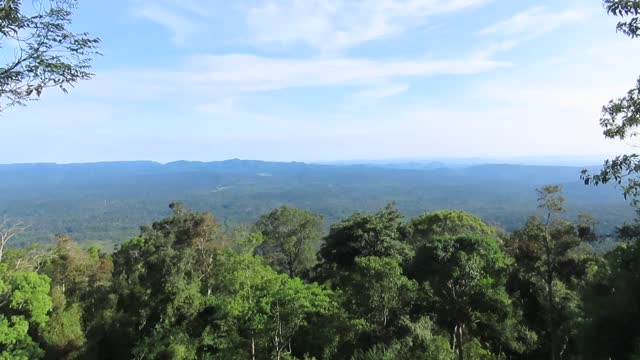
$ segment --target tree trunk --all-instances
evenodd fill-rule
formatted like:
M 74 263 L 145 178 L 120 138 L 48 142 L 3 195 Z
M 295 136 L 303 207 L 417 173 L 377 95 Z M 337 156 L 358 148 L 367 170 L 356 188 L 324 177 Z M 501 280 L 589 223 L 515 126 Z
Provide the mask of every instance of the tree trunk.
M 388 311 L 386 307 L 384 307 L 383 312 L 383 327 L 386 328 L 387 324 L 388 315 Z
M 456 341 L 457 337 L 457 326 L 454 326 L 453 333 L 452 331 L 451 338 L 451 349 L 453 352 L 457 351 L 457 345 Z
M 547 322 L 547 326 L 549 346 L 550 356 L 550 360 L 556 360 L 556 350 L 557 348 L 556 343 L 556 339 L 553 319 L 555 312 L 554 296 L 553 287 L 553 276 L 551 260 L 551 250 L 547 248 L 547 272 L 546 276 L 547 294 L 548 309 Z
M 255 339 L 252 335 L 251 340 L 251 348 L 252 360 L 255 360 Z
M 458 325 L 457 328 L 456 335 L 457 339 L 456 343 L 457 345 L 458 359 L 460 360 L 464 360 L 463 338 L 463 325 Z
M 281 338 L 281 324 L 279 308 L 279 304 L 277 302 L 276 305 L 276 320 L 277 318 L 276 325 L 277 325 L 276 332 L 275 340 L 276 354 L 276 360 L 280 360 L 281 354 L 281 347 L 280 343 L 282 339 Z

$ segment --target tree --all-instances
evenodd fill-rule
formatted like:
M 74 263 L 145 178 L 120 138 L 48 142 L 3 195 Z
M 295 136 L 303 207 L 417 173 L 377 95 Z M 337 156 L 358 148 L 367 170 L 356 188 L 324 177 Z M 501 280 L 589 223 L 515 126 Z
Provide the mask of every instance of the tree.
M 410 241 L 414 246 L 418 246 L 427 242 L 436 237 L 465 235 L 496 236 L 496 229 L 486 224 L 479 218 L 473 215 L 463 211 L 442 210 L 437 212 L 427 213 L 412 219 L 409 226 L 411 231 Z
M 640 310 L 637 305 L 640 301 L 640 238 L 636 232 L 632 242 L 623 243 L 604 256 L 608 266 L 600 267 L 596 273 L 597 281 L 593 282 L 586 291 L 585 302 L 586 310 L 590 315 L 583 333 L 582 352 L 586 359 L 635 359 L 640 349 Z M 629 232 L 623 228 L 620 232 L 628 236 Z
M 527 347 L 529 332 L 518 323 L 518 315 L 513 308 L 505 287 L 506 281 L 506 270 L 510 261 L 500 249 L 497 238 L 464 235 L 455 237 L 437 237 L 418 248 L 410 272 L 411 277 L 421 282 L 428 282 L 433 290 L 434 300 L 430 307 L 434 309 L 436 322 L 451 335 L 451 345 L 460 360 L 464 359 L 466 354 L 465 345 L 473 343 L 473 339 L 477 337 L 492 344 L 493 349 L 497 351 L 507 348 L 515 352 L 521 352 Z
M 32 337 L 33 332 L 46 324 L 49 319 L 48 314 L 53 304 L 49 295 L 50 287 L 50 280 L 46 276 L 38 274 L 32 271 L 11 271 L 6 264 L 0 264 L 0 359 L 12 359 L 21 360 L 38 359 L 43 357 L 44 352 Z
M 129 358 L 134 354 L 153 357 L 152 353 L 161 357 L 166 352 L 178 351 L 180 347 L 194 348 L 198 351 L 210 351 L 207 334 L 216 326 L 216 318 L 219 312 L 219 301 L 216 297 L 220 277 L 214 276 L 221 266 L 221 255 L 224 239 L 220 226 L 210 214 L 192 213 L 179 204 L 175 203 L 170 206 L 173 211 L 173 216 L 155 222 L 150 226 L 142 227 L 140 236 L 123 243 L 113 256 L 113 284 L 111 297 L 116 298 L 112 308 L 105 309 L 111 319 L 102 332 L 104 337 L 97 346 L 103 348 L 102 356 L 106 358 Z M 107 349 L 113 353 L 106 353 L 103 349 Z
M 529 315 L 536 320 L 540 318 L 540 312 L 545 314 L 544 330 L 547 340 L 547 350 L 550 359 L 559 359 L 571 340 L 570 332 L 563 335 L 563 344 L 559 342 L 559 330 L 566 324 L 565 330 L 575 330 L 577 324 L 569 325 L 563 319 L 569 312 L 577 312 L 579 297 L 571 288 L 578 279 L 583 278 L 591 260 L 591 256 L 581 256 L 580 245 L 587 241 L 592 241 L 596 239 L 593 220 L 586 216 L 580 217 L 580 223 L 575 224 L 561 220 L 558 215 L 564 211 L 564 199 L 561 186 L 549 185 L 537 190 L 538 196 L 538 206 L 544 213 L 544 218 L 532 217 L 523 228 L 514 232 L 507 241 L 506 250 L 515 260 L 514 272 L 509 285 L 522 301 L 528 304 L 525 308 L 532 309 Z M 572 313 L 567 320 L 577 320 L 580 314 Z M 532 298 L 522 299 L 528 294 Z M 540 286 L 545 290 L 539 291 Z
M 108 307 L 104 304 L 110 304 L 109 292 L 111 284 L 111 276 L 112 264 L 110 256 L 101 253 L 98 249 L 91 247 L 87 250 L 82 249 L 71 237 L 59 233 L 56 237 L 56 245 L 52 250 L 45 264 L 39 271 L 50 277 L 52 283 L 51 294 L 53 305 L 50 320 L 41 333 L 42 340 L 48 359 L 73 359 L 88 356 L 88 338 L 95 339 L 100 337 L 100 332 L 96 330 L 101 328 L 106 320 L 101 310 Z
M 248 333 L 250 339 L 248 352 L 252 359 L 256 359 L 258 353 L 261 349 L 266 355 L 273 354 L 272 358 L 279 360 L 286 355 L 291 355 L 296 349 L 293 340 L 296 333 L 307 324 L 307 319 L 311 314 L 326 313 L 334 311 L 335 305 L 332 293 L 316 284 L 306 284 L 297 278 L 291 278 L 286 275 L 277 273 L 269 267 L 263 265 L 261 259 L 248 255 L 233 256 L 229 261 L 224 281 L 229 295 L 225 297 L 225 307 L 236 325 L 240 328 L 240 332 Z
M 388 257 L 402 263 L 410 259 L 412 252 L 406 241 L 407 229 L 402 220 L 404 216 L 391 204 L 375 214 L 367 214 L 357 213 L 339 223 L 332 226 L 319 252 L 324 265 L 335 266 L 339 269 L 351 269 L 355 264 L 356 258 L 372 256 L 381 257 Z
M 59 288 L 52 288 L 51 295 L 53 304 L 52 309 L 48 323 L 42 327 L 41 332 L 42 340 L 46 354 L 45 359 L 80 359 L 86 341 L 83 324 L 83 311 L 80 303 L 67 304 L 65 296 Z
M 306 210 L 283 206 L 261 217 L 256 224 L 256 228 L 264 236 L 264 241 L 258 249 L 258 253 L 274 268 L 287 274 L 292 277 L 298 277 L 313 266 L 314 254 L 318 247 L 322 237 L 322 217 Z
M 603 129 L 603 134 L 606 138 L 624 140 L 632 139 L 638 135 L 637 130 L 640 125 L 640 76 L 634 88 L 628 91 L 625 96 L 612 100 L 602 108 L 600 123 Z M 612 182 L 622 186 L 625 198 L 630 198 L 634 206 L 639 207 L 640 203 L 640 154 L 623 154 L 605 162 L 599 174 L 589 174 L 587 170 L 582 170 L 582 177 L 586 184 L 600 185 Z M 608 14 L 623 18 L 617 25 L 617 30 L 632 38 L 640 37 L 640 0 L 604 0 L 604 5 Z
M 418 287 L 417 283 L 405 277 L 399 264 L 393 259 L 370 256 L 357 258 L 354 271 L 349 278 L 348 287 L 342 289 L 347 291 L 347 307 L 357 321 L 363 322 L 362 326 L 369 333 L 382 340 L 392 338 L 390 329 L 398 325 L 402 316 L 407 315 Z
M 56 234 L 56 246 L 49 264 L 44 270 L 52 280 L 54 287 L 57 287 L 64 297 L 70 297 L 78 301 L 82 296 L 82 292 L 88 289 L 90 278 L 92 271 L 97 265 L 97 259 L 92 258 L 89 253 L 79 247 L 71 237 L 63 234 Z
M 23 105 L 29 101 L 38 99 L 45 88 L 56 87 L 65 92 L 78 81 L 92 78 L 90 71 L 92 58 L 98 54 L 97 47 L 100 42 L 99 38 L 92 38 L 86 33 L 75 33 L 69 30 L 73 11 L 77 6 L 77 0 L 33 0 L 33 6 L 25 9 L 22 0 L 5 0 L 0 3 L 0 48 L 11 58 L 0 70 L 0 111 L 14 105 Z

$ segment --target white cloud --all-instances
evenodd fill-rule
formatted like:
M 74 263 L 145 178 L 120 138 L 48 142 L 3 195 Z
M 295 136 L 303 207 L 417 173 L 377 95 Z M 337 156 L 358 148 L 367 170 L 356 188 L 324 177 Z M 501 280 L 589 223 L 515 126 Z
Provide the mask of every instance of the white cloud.
M 359 99 L 380 99 L 396 95 L 406 91 L 409 89 L 409 86 L 405 84 L 399 84 L 393 85 L 380 86 L 367 89 L 357 92 L 354 96 L 354 98 Z
M 175 44 L 182 45 L 189 42 L 196 34 L 200 33 L 205 26 L 211 26 L 207 21 L 214 13 L 215 9 L 211 2 L 198 0 L 134 0 L 135 4 L 132 10 L 132 14 L 137 17 L 153 22 L 166 28 L 173 34 L 171 39 Z
M 266 91 L 291 88 L 345 86 L 377 86 L 407 77 L 426 77 L 438 75 L 463 75 L 483 73 L 510 66 L 509 62 L 502 62 L 473 57 L 455 59 L 433 60 L 426 59 L 416 60 L 375 60 L 338 57 L 323 59 L 283 59 L 237 54 L 235 55 L 205 55 L 190 57 L 187 62 L 175 70 L 161 69 L 156 70 L 144 69 L 130 69 L 99 73 L 94 80 L 79 85 L 83 90 L 78 94 L 108 99 L 118 99 L 132 102 L 148 100 L 157 101 L 176 98 L 185 99 L 202 99 L 230 97 L 238 93 Z M 397 92 L 403 89 L 390 89 Z
M 224 98 L 211 102 L 199 105 L 197 108 L 197 110 L 204 113 L 215 114 L 225 114 L 233 112 L 235 109 L 234 102 L 234 98 Z
M 137 16 L 152 21 L 169 29 L 172 33 L 172 41 L 177 44 L 184 44 L 189 38 L 197 29 L 196 25 L 189 17 L 179 14 L 172 10 L 165 7 L 152 4 L 137 8 L 134 13 Z
M 278 1 L 269 1 L 250 8 L 247 14 L 247 22 L 257 42 L 283 44 L 300 43 L 322 50 L 338 50 L 348 48 L 365 42 L 399 34 L 410 28 L 424 23 L 430 17 L 455 12 L 469 7 L 481 5 L 492 0 L 451 0 L 447 1 L 435 0 L 282 0 Z
M 539 6 L 525 10 L 512 16 L 511 18 L 488 26 L 479 31 L 479 35 L 489 35 L 493 34 L 502 35 L 515 35 L 536 36 L 553 31 L 559 27 L 575 23 L 583 20 L 587 18 L 587 14 L 584 10 L 578 9 L 567 9 L 562 11 L 554 10 Z
M 228 4 L 207 0 L 134 0 L 134 15 L 141 17 L 159 24 L 172 31 L 174 42 L 185 43 L 189 37 L 206 36 L 217 30 L 220 13 L 224 13 L 225 19 L 238 25 L 243 29 L 235 29 L 246 37 L 246 41 L 258 44 L 276 44 L 282 46 L 300 44 L 322 50 L 342 50 L 369 41 L 399 34 L 410 28 L 423 24 L 431 17 L 451 13 L 490 2 L 491 0 L 296 0 L 262 0 L 258 1 L 242 0 Z
M 172 6 L 185 12 L 198 16 L 205 17 L 210 15 L 212 10 L 211 6 L 207 6 L 207 4 L 211 5 L 211 1 L 189 0 L 156 0 L 156 2 L 163 3 L 168 6 Z
M 255 126 L 256 123 L 269 124 L 275 125 L 278 122 L 271 116 L 244 110 L 240 106 L 236 105 L 236 102 L 234 98 L 222 98 L 209 102 L 200 104 L 195 107 L 196 111 L 202 114 L 226 120 L 243 121 L 253 121 Z
M 517 13 L 508 19 L 492 24 L 478 31 L 477 35 L 493 38 L 492 42 L 486 46 L 481 50 L 476 52 L 476 56 L 485 57 L 490 57 L 498 53 L 508 51 L 516 47 L 525 42 L 554 31 L 561 27 L 574 24 L 583 21 L 589 17 L 589 12 L 584 9 L 573 8 L 560 11 L 558 10 L 552 10 L 542 6 L 537 6 Z
M 422 77 L 447 74 L 452 75 L 474 74 L 493 70 L 510 65 L 508 63 L 479 58 L 470 58 L 435 60 L 426 59 L 410 60 L 376 60 L 338 57 L 334 58 L 294 59 L 281 59 L 261 57 L 252 55 L 204 55 L 192 58 L 189 68 L 193 69 L 191 81 L 198 83 L 214 83 L 251 91 L 313 86 L 362 85 L 402 77 Z

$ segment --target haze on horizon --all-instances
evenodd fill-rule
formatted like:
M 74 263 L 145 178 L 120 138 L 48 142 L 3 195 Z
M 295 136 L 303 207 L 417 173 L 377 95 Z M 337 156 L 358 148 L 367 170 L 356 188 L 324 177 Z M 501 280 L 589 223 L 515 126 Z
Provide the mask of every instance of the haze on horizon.
M 82 2 L 72 26 L 102 38 L 102 57 L 96 60 L 95 79 L 81 83 L 67 95 L 50 91 L 38 102 L 5 111 L 0 121 L 0 163 L 41 162 L 84 162 L 114 160 L 219 160 L 235 158 L 287 161 L 334 161 L 360 159 L 487 158 L 545 157 L 566 154 L 598 157 L 625 151 L 629 145 L 604 141 L 598 121 L 600 109 L 610 98 L 624 93 L 633 83 L 640 44 L 614 32 L 616 19 L 606 16 L 599 1 L 414 0 L 328 1 L 236 1 L 117 0 Z

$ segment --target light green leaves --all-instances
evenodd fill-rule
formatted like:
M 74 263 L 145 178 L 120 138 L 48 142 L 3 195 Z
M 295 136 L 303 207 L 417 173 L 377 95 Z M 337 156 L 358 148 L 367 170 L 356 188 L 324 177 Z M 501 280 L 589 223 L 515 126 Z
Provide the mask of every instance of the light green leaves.
M 46 276 L 29 271 L 13 271 L 0 264 L 0 359 L 34 359 L 42 357 L 43 352 L 28 333 L 29 329 L 35 329 L 46 324 L 49 318 L 47 313 L 51 310 L 52 302 L 49 295 L 50 281 Z

